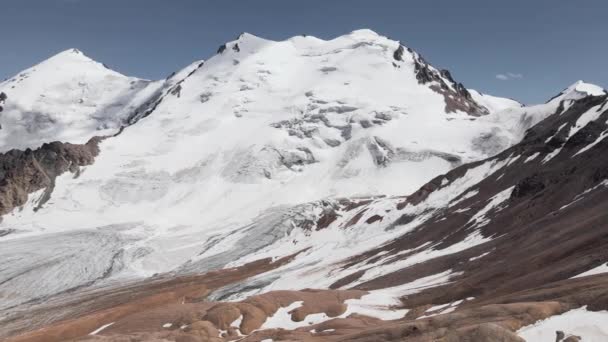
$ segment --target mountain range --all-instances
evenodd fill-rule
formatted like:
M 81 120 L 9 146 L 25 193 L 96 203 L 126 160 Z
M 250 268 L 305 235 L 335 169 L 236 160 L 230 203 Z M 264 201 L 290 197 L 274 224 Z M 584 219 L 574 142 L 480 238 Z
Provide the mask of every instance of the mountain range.
M 9 341 L 547 341 L 608 341 L 608 137 L 608 91 L 580 80 L 542 104 L 528 105 L 467 88 L 446 70 L 434 67 L 413 49 L 370 30 L 358 30 L 331 40 L 302 35 L 276 42 L 245 33 L 219 47 L 217 53 L 155 82 L 125 76 L 73 49 L 67 50 L 0 83 L 0 336 Z

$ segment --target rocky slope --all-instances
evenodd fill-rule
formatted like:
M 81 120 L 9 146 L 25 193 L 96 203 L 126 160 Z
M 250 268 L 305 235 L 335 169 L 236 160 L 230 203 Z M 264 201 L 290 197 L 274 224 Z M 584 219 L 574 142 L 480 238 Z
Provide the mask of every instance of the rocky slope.
M 605 90 L 579 81 L 543 105 L 521 107 L 518 103 L 468 90 L 445 71 L 434 68 L 411 49 L 365 29 L 327 42 L 311 37 L 295 37 L 283 42 L 272 42 L 246 34 L 226 44 L 209 61 L 196 63 L 162 81 L 148 84 L 154 91 L 139 90 L 136 105 L 125 107 L 112 116 L 114 137 L 79 145 L 66 141 L 23 152 L 15 150 L 2 154 L 4 213 L 0 243 L 0 335 L 15 341 L 108 340 L 116 341 L 309 340 L 513 341 L 555 339 L 556 325 L 564 328 L 562 340 L 575 333 L 587 341 L 608 336 L 601 322 L 608 322 L 606 274 L 608 170 L 605 138 L 608 134 L 608 102 Z

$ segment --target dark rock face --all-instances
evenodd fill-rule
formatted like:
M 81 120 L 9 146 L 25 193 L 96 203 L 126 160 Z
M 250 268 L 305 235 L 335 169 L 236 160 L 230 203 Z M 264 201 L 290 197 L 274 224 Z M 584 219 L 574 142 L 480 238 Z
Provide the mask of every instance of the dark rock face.
M 222 44 L 218 49 L 217 52 L 218 54 L 222 54 L 226 49 L 226 47 L 227 49 L 226 44 Z
M 6 94 L 4 92 L 0 92 L 0 112 L 4 111 L 3 110 L 3 108 L 2 104 L 4 104 L 6 99 L 8 98 Z M 1 129 L 1 125 L 0 127 Z
M 379 215 L 374 215 L 367 219 L 366 222 L 367 224 L 371 224 L 375 222 L 382 221 L 383 219 L 383 217 Z
M 414 60 L 414 67 L 417 79 L 420 84 L 425 84 L 434 83 L 429 87 L 436 92 L 444 96 L 446 104 L 446 112 L 462 111 L 475 116 L 485 115 L 489 113 L 487 109 L 473 100 L 472 96 L 462 84 L 455 81 L 449 71 L 444 69 L 439 71 L 435 70 L 423 57 L 413 51 L 412 53 Z M 400 55 L 401 58 L 403 52 Z
M 400 44 L 398 48 L 393 54 L 393 58 L 398 61 L 402 61 L 403 59 L 404 50 L 404 46 Z
M 92 164 L 99 151 L 98 144 L 103 138 L 95 137 L 82 145 L 58 142 L 46 143 L 36 150 L 28 149 L 24 151 L 18 150 L 11 150 L 0 155 L 0 215 L 7 214 L 15 208 L 21 206 L 27 202 L 28 194 L 46 188 L 42 201 L 48 200 L 53 189 L 56 177 L 68 171 L 78 175 L 80 167 Z
M 570 147 L 581 147 L 589 144 L 594 142 L 608 127 L 605 120 L 601 121 L 595 121 L 591 122 L 581 129 L 568 140 L 566 144 Z M 608 112 L 606 116 L 608 117 Z
M 178 97 L 178 99 L 181 95 L 181 92 L 182 88 L 181 84 L 178 84 L 176 87 L 171 90 L 171 94 Z

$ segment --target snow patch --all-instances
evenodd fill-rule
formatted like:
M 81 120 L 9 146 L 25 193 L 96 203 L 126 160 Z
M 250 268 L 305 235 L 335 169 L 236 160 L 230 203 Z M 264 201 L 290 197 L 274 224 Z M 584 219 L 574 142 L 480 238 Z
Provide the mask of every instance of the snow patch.
M 595 141 L 589 144 L 581 149 L 576 153 L 573 155 L 576 156 L 589 150 L 598 144 L 608 136 L 608 131 L 605 131 L 601 133 Z
M 571 278 L 577 278 L 594 275 L 606 273 L 608 273 L 608 263 L 606 263 L 601 265 L 590 270 L 584 272 L 573 277 Z
M 468 260 L 470 261 L 474 261 L 482 258 L 486 256 L 492 252 L 490 251 L 488 252 L 486 252 L 480 255 L 475 257 L 472 257 Z
M 561 147 L 554 150 L 550 153 L 546 155 L 543 159 L 541 163 L 544 164 L 551 160 L 552 159 L 560 153 L 562 149 L 562 147 Z
M 292 303 L 286 307 L 282 307 L 277 310 L 272 316 L 268 317 L 264 323 L 259 330 L 272 329 L 283 328 L 281 329 L 292 330 L 304 326 L 308 325 L 304 319 L 302 322 L 295 322 L 292 320 L 290 312 L 302 306 L 304 301 L 297 301 Z
M 537 152 L 533 154 L 532 155 L 525 159 L 524 163 L 526 163 L 535 159 L 540 155 L 540 152 Z
M 88 334 L 91 335 L 95 335 L 114 324 L 116 322 L 111 322 L 113 323 L 109 323 L 102 326 L 90 333 Z
M 601 113 L 600 109 L 602 105 L 598 105 L 591 108 L 581 115 L 580 115 L 575 124 L 571 127 L 568 136 L 568 140 L 573 136 L 581 129 L 591 122 L 597 120 Z
M 497 211 L 501 210 L 505 207 L 502 204 L 509 199 L 515 186 L 512 186 L 500 192 L 491 198 L 487 205 L 477 212 L 467 223 L 472 223 L 474 227 L 478 228 L 486 225 L 491 221 L 485 215 L 492 210 Z
M 517 331 L 518 335 L 529 342 L 544 341 L 551 341 L 555 340 L 556 331 L 562 331 L 566 334 L 580 336 L 584 342 L 601 342 L 608 341 L 608 311 L 597 311 L 599 312 L 588 311 L 586 305 L 578 309 L 571 310 L 562 314 L 553 316 L 543 320 L 539 321 L 532 325 L 526 326 Z

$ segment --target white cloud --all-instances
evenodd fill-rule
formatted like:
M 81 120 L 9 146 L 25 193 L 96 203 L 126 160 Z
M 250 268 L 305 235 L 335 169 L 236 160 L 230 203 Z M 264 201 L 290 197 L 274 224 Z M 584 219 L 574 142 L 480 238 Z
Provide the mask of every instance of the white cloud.
M 509 72 L 505 74 L 497 74 L 495 77 L 499 80 L 506 81 L 508 80 L 521 79 L 523 78 L 523 74 L 519 73 L 515 73 Z
M 520 73 L 507 73 L 507 77 L 508 76 L 512 79 L 519 79 L 523 78 L 523 75 Z

